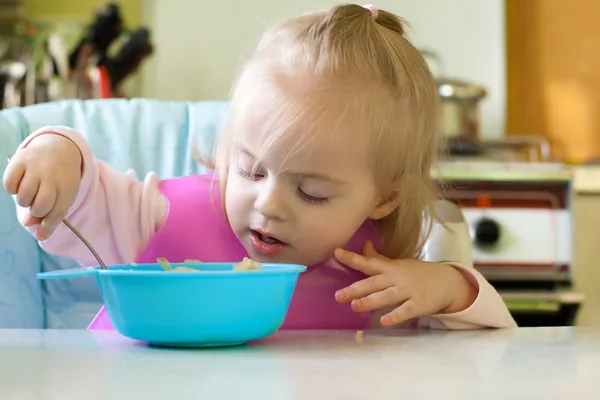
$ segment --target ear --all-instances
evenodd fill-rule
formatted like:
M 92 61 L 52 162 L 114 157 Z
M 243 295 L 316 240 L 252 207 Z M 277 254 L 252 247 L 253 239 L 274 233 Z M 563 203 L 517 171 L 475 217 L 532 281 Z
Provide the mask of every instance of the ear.
M 381 199 L 377 206 L 373 209 L 369 216 L 370 219 L 375 220 L 379 220 L 386 217 L 394 211 L 398 206 L 400 202 L 400 190 L 395 189 L 388 193 L 388 195 Z

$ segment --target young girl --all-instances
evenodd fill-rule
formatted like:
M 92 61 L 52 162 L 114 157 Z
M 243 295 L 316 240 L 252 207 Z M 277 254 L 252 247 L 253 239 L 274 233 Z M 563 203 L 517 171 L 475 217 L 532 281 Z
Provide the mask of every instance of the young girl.
M 16 196 L 20 221 L 33 233 L 46 251 L 75 258 L 86 266 L 96 263 L 87 250 L 60 221 L 67 217 L 92 242 L 107 263 L 154 262 L 161 256 L 175 263 L 191 258 L 203 261 L 239 261 L 244 255 L 260 262 L 300 263 L 310 267 L 300 278 L 283 328 L 364 328 L 375 325 L 397 326 L 410 320 L 424 326 L 457 329 L 516 326 L 498 293 L 472 266 L 454 262 L 433 263 L 417 260 L 435 222 L 436 189 L 429 174 L 438 151 L 437 94 L 433 77 L 418 50 L 406 39 L 400 18 L 372 6 L 342 5 L 327 11 L 313 12 L 287 20 L 267 32 L 238 78 L 231 99 L 229 119 L 219 144 L 214 177 L 186 177 L 162 181 L 150 173 L 142 183 L 131 174 L 121 174 L 93 157 L 90 147 L 79 133 L 65 127 L 47 127 L 33 133 L 20 147 L 8 165 L 3 181 L 7 191 Z M 240 249 L 223 254 L 219 242 L 234 237 Z M 209 241 L 208 250 L 198 251 L 198 241 Z

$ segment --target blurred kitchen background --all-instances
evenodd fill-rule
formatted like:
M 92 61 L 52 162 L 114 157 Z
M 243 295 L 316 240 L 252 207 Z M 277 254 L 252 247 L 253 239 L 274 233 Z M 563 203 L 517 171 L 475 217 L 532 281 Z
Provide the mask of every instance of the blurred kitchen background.
M 600 158 L 600 53 L 597 49 L 600 36 L 600 1 L 578 0 L 576 7 L 566 0 L 379 0 L 375 6 L 397 13 L 410 22 L 409 35 L 426 57 L 437 77 L 443 112 L 442 128 L 449 148 L 437 175 L 449 183 L 446 196 L 461 206 L 472 231 L 475 264 L 498 289 L 521 326 L 550 325 L 600 325 L 600 167 L 596 166 Z M 303 10 L 328 7 L 338 2 L 329 0 L 222 0 L 218 3 L 201 0 L 125 0 L 109 3 L 99 0 L 0 0 L 0 106 L 6 108 L 67 98 L 142 97 L 176 100 L 203 100 L 226 99 L 232 81 L 246 55 L 251 51 L 266 25 Z

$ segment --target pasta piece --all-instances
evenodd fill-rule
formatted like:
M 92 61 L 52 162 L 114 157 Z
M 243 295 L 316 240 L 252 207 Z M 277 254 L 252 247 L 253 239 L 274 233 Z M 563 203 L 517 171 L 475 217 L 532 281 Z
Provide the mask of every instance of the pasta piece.
M 245 257 L 242 261 L 236 264 L 233 268 L 234 271 L 238 271 L 261 270 L 263 265 L 253 260 Z M 183 272 L 198 272 L 198 270 L 196 269 L 183 266 L 179 266 L 174 268 L 169 261 L 165 258 L 157 258 L 157 262 L 161 265 L 161 267 L 164 271 Z M 186 263 L 201 263 L 197 260 L 188 260 L 183 261 Z
M 183 266 L 178 266 L 173 269 L 173 272 L 200 272 L 196 269 Z
M 172 266 L 166 258 L 158 258 L 157 261 L 160 265 L 163 270 L 166 271 L 173 271 L 173 267 Z
M 364 341 L 363 336 L 364 332 L 361 330 L 360 330 L 355 333 L 355 339 L 356 343 L 361 344 L 363 344 Z
M 235 271 L 242 271 L 257 270 L 261 270 L 263 266 L 259 263 L 253 260 L 246 257 L 244 257 L 244 259 L 233 267 L 234 272 Z

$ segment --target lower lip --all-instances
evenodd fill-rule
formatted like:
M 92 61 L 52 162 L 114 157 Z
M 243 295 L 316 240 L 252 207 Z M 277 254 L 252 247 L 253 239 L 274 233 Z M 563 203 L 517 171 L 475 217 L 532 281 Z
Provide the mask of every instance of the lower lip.
M 279 244 L 269 244 L 259 239 L 258 235 L 252 231 L 250 234 L 250 243 L 254 251 L 259 254 L 264 255 L 274 255 L 279 253 L 284 250 L 286 244 L 277 243 Z

